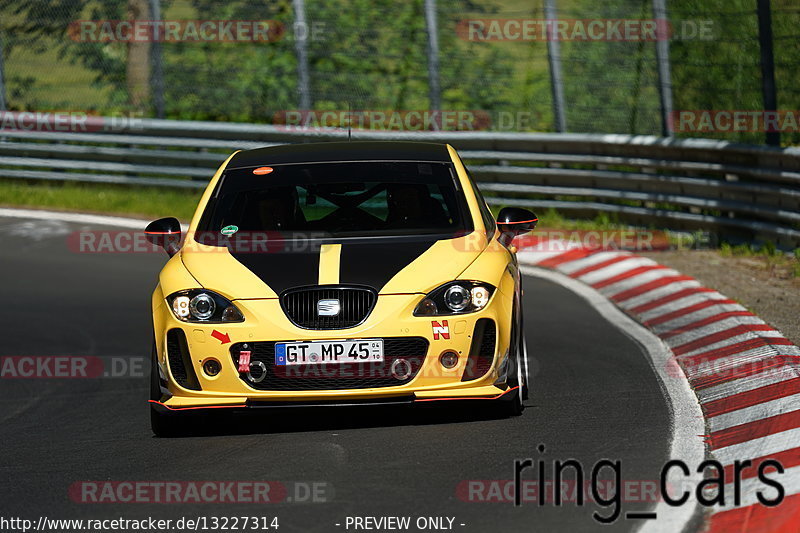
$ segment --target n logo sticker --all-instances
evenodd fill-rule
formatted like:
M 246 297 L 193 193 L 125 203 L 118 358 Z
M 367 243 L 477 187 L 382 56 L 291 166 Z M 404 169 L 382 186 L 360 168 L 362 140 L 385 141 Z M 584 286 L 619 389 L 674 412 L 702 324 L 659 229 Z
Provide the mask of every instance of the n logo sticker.
M 450 339 L 449 325 L 447 320 L 444 320 L 440 323 L 436 321 L 432 321 L 432 325 L 433 335 L 434 340 L 439 340 L 440 337 L 447 340 Z

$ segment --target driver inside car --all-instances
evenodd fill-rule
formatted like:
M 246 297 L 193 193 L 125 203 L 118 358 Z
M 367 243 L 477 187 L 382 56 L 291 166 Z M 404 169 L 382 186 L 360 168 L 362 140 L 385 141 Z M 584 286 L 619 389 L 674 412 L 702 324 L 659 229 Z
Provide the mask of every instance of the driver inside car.
M 294 231 L 303 229 L 306 221 L 300 208 L 297 190 L 293 185 L 284 187 L 272 187 L 262 194 L 257 203 L 259 220 L 264 231 Z
M 433 198 L 425 184 L 395 184 L 387 186 L 387 202 L 388 206 L 387 227 L 412 227 L 417 228 L 435 226 L 442 224 L 447 224 L 448 218 L 441 205 L 437 200 Z

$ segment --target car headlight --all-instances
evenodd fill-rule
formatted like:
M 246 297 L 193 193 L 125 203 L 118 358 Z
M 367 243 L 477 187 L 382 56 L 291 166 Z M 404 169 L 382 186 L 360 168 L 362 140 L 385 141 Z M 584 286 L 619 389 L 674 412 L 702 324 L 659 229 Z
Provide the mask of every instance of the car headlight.
M 416 307 L 413 314 L 417 316 L 431 316 L 461 314 L 479 311 L 487 305 L 495 288 L 488 284 L 475 281 L 454 281 L 439 287 L 427 295 Z
M 220 323 L 239 322 L 245 321 L 242 313 L 227 299 L 213 292 L 201 288 L 175 292 L 166 298 L 176 318 L 186 322 Z

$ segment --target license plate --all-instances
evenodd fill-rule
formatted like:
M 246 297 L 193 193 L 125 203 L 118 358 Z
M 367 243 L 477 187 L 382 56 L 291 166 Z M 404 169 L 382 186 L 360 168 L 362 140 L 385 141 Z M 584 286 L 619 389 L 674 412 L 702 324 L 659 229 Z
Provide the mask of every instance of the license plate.
M 275 365 L 280 366 L 311 365 L 334 363 L 361 363 L 384 362 L 383 345 L 383 339 L 361 339 L 357 340 L 337 341 L 322 341 L 275 343 Z

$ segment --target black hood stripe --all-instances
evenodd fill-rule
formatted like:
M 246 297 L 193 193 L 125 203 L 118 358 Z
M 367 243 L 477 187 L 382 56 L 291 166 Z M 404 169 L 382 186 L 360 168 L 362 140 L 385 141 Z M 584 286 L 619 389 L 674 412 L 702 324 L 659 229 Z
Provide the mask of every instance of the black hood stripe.
M 347 285 L 361 285 L 371 287 L 379 292 L 398 273 L 435 244 L 439 237 L 408 240 L 403 239 L 375 242 L 359 242 L 343 244 L 341 249 L 339 283 Z M 320 249 L 308 252 L 274 253 L 242 253 L 231 251 L 232 256 L 257 276 L 278 294 L 292 288 L 317 285 L 319 280 Z
M 232 256 L 257 276 L 279 296 L 283 291 L 300 286 L 316 285 L 318 280 L 320 252 L 316 250 L 312 252 L 294 253 L 240 253 L 231 251 Z
M 340 261 L 340 284 L 350 284 L 365 285 L 380 291 L 395 275 L 428 250 L 437 240 L 422 240 L 406 242 L 385 242 L 373 244 L 346 244 L 342 246 Z

